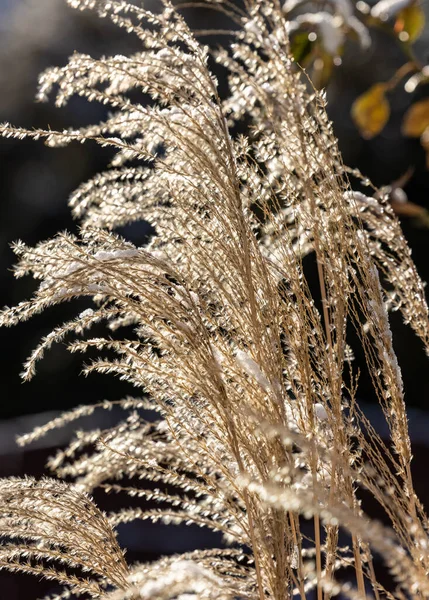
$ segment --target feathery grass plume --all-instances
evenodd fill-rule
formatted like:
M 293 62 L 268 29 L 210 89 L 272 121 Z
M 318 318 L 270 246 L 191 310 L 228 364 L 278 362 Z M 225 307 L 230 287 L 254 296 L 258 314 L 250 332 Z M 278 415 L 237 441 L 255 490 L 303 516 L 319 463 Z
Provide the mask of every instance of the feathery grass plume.
M 216 81 L 208 68 L 209 48 L 197 42 L 180 13 L 166 0 L 154 11 L 118 0 L 68 0 L 77 9 L 92 9 L 141 39 L 141 53 L 97 59 L 75 53 L 66 67 L 50 69 L 41 76 L 38 98 L 44 101 L 53 89 L 59 107 L 75 94 L 116 109 L 105 122 L 78 130 L 23 130 L 4 123 L 0 129 L 4 137 L 33 137 L 53 146 L 90 140 L 117 150 L 109 170 L 79 187 L 69 202 L 82 227 L 80 236 L 61 234 L 32 248 L 17 242 L 17 277 L 29 274 L 41 282 L 33 298 L 1 313 L 1 325 L 14 325 L 49 306 L 81 296 L 91 297 L 95 304 L 44 338 L 25 364 L 23 379 L 32 378 L 37 362 L 55 342 L 87 332 L 93 324 L 103 322 L 114 331 L 133 324 L 135 333 L 129 339 L 78 337 L 68 343 L 72 353 L 94 348 L 116 352 L 117 359 L 98 357 L 84 372 L 115 373 L 145 393 L 143 399 L 117 401 L 128 414 L 120 424 L 105 431 L 77 432 L 69 447 L 52 457 L 48 466 L 57 480 L 1 480 L 2 507 L 0 530 L 6 539 L 1 567 L 51 576 L 65 584 L 64 598 L 71 594 L 116 600 L 156 598 L 308 598 L 315 588 L 318 597 L 429 598 L 428 520 L 413 490 L 410 447 L 401 374 L 393 349 L 386 306 L 398 308 L 428 350 L 429 320 L 423 289 L 395 215 L 381 195 L 369 197 L 351 190 L 325 108 L 324 93 L 315 92 L 290 59 L 285 15 L 276 1 L 247 2 L 241 7 L 227 1 L 206 3 L 241 25 L 229 50 L 216 51 L 215 57 L 229 72 L 230 95 L 223 102 L 218 95 Z M 193 524 L 219 531 L 231 548 L 190 553 L 144 565 L 126 565 L 114 539 L 116 526 L 136 519 Z M 357 331 L 391 435 L 391 447 L 386 446 L 358 407 L 348 334 L 351 326 Z M 86 495 L 96 489 L 142 498 L 141 508 L 126 508 L 104 516 Z M 145 218 L 157 231 L 146 248 L 138 248 L 114 233 L 115 228 Z M 23 445 L 92 412 L 95 407 L 81 407 L 20 438 Z M 385 511 L 389 526 L 370 521 L 360 506 L 359 488 L 367 489 Z M 302 259 L 312 252 L 316 258 L 320 285 L 321 310 L 308 284 Z M 388 590 L 377 577 L 372 553 L 382 557 L 393 578 Z M 249 136 L 232 136 L 231 129 L 245 115 L 251 124 Z M 136 90 L 152 97 L 152 104 L 141 104 L 129 95 Z M 145 422 L 141 408 L 157 411 L 158 421 Z M 340 546 L 340 527 L 350 533 L 351 547 Z M 305 518 L 313 520 L 313 537 L 302 529 Z M 145 500 L 160 502 L 159 509 L 147 508 Z M 148 479 L 160 487 L 143 488 Z M 106 401 L 96 407 L 110 409 Z

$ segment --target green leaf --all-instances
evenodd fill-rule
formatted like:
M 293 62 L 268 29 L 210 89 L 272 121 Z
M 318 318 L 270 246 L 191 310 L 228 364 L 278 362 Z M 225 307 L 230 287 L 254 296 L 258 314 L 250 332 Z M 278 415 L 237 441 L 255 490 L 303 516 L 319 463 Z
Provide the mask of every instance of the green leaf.
M 332 57 L 326 52 L 322 52 L 320 57 L 315 60 L 313 66 L 312 79 L 314 84 L 317 89 L 321 89 L 328 84 L 332 74 L 334 66 L 334 62 Z
M 300 64 L 308 57 L 312 50 L 312 42 L 308 38 L 308 34 L 305 32 L 297 32 L 293 37 L 291 41 L 291 52 L 296 62 Z

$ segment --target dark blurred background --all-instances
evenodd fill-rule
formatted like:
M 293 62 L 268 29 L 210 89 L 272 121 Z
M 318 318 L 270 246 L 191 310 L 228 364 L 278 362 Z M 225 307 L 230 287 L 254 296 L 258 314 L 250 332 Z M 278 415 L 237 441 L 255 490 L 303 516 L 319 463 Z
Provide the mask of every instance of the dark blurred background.
M 58 129 L 97 122 L 106 117 L 106 108 L 74 98 L 66 108 L 57 109 L 51 104 L 34 104 L 38 74 L 48 66 L 65 64 L 68 56 L 75 50 L 96 56 L 119 53 L 124 54 L 138 50 L 138 41 L 104 20 L 68 8 L 62 0 L 0 0 L 0 120 L 32 128 L 37 126 Z M 15 435 L 29 430 L 65 409 L 106 399 L 118 399 L 133 391 L 130 386 L 111 377 L 92 375 L 87 379 L 79 376 L 83 357 L 69 354 L 63 346 L 56 345 L 39 365 L 38 374 L 32 382 L 23 385 L 19 377 L 22 364 L 39 340 L 55 326 L 86 307 L 85 301 L 78 301 L 45 312 L 29 322 L 7 330 L 0 330 L 0 476 L 43 473 L 46 459 L 55 446 L 65 444 L 71 432 L 67 430 L 22 451 L 15 446 Z M 9 245 L 19 238 L 31 246 L 61 230 L 77 232 L 77 225 L 71 218 L 66 199 L 78 185 L 107 166 L 111 152 L 90 144 L 78 144 L 60 149 L 49 149 L 41 142 L 0 140 L 0 305 L 13 305 L 28 297 L 35 287 L 31 279 L 14 280 L 11 269 L 15 259 Z M 429 174 L 419 139 L 404 138 L 401 133 L 401 120 L 411 102 L 428 95 L 429 86 L 420 86 L 412 96 L 399 86 L 390 97 L 392 112 L 389 122 L 381 134 L 371 140 L 364 140 L 351 120 L 350 109 L 355 98 L 375 82 L 388 80 L 404 61 L 403 51 L 382 31 L 372 31 L 372 46 L 364 52 L 354 41 L 347 42 L 341 65 L 335 68 L 328 87 L 329 110 L 346 164 L 358 168 L 378 185 L 387 185 L 398 179 L 411 167 L 414 171 L 405 188 L 409 201 L 428 209 Z M 403 371 L 415 457 L 416 488 L 428 505 L 429 489 L 426 484 L 425 465 L 429 457 L 429 384 L 427 359 L 412 333 L 402 325 L 399 313 L 391 316 L 396 349 Z M 213 543 L 200 529 L 181 529 L 165 536 L 162 529 L 136 525 L 126 534 L 130 558 L 148 559 L 164 552 L 177 551 Z M 403 227 L 420 274 L 425 281 L 429 280 L 429 228 L 408 217 L 403 217 Z M 53 585 L 33 587 L 32 583 L 23 576 L 2 575 L 0 579 L 0 598 L 33 600 Z M 195 11 L 189 14 L 199 28 L 225 26 L 218 17 Z M 415 53 L 423 63 L 429 62 L 429 26 L 415 45 Z M 369 384 L 364 375 L 359 395 L 375 422 L 380 418 L 372 405 Z M 143 225 L 126 231 L 133 243 L 140 244 L 148 231 Z

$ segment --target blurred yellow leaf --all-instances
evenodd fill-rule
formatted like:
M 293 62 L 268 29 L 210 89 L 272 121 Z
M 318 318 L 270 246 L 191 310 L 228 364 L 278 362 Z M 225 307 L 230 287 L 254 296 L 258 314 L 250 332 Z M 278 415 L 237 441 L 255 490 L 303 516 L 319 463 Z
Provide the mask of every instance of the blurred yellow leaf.
M 420 137 L 429 125 L 429 97 L 412 105 L 405 114 L 402 126 L 402 131 L 403 135 L 411 137 Z
M 376 83 L 363 94 L 356 99 L 352 106 L 351 115 L 355 124 L 364 138 L 369 139 L 379 134 L 387 123 L 390 115 L 390 108 L 389 103 L 385 95 L 386 89 L 386 84 L 382 83 Z
M 429 126 L 426 126 L 420 137 L 420 141 L 422 146 L 425 151 L 426 155 L 426 168 L 429 169 Z
M 424 28 L 425 22 L 425 15 L 423 9 L 417 3 L 413 3 L 400 11 L 397 16 L 394 28 L 400 39 L 404 41 L 414 42 L 421 34 Z

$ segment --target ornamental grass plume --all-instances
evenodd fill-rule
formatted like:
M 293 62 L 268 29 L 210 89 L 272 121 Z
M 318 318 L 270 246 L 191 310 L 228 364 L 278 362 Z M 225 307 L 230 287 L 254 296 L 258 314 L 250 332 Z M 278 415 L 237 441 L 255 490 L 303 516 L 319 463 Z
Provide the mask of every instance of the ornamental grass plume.
M 125 410 L 124 421 L 108 430 L 82 432 L 49 462 L 51 479 L 5 479 L 0 482 L 0 568 L 46 576 L 64 585 L 64 591 L 50 598 L 88 597 L 115 600 L 236 598 L 251 599 L 332 598 L 421 599 L 429 597 L 428 519 L 413 489 L 410 446 L 401 373 L 393 348 L 387 309 L 399 310 L 428 352 L 429 322 L 423 287 L 397 220 L 382 190 L 370 196 L 352 190 L 326 113 L 324 93 L 314 91 L 289 55 L 287 22 L 276 0 L 247 0 L 242 7 L 226 0 L 205 2 L 240 25 L 229 50 L 212 51 L 197 41 L 178 10 L 165 0 L 152 10 L 118 0 L 67 0 L 75 9 L 92 9 L 139 38 L 143 49 L 134 55 L 97 58 L 75 53 L 64 68 L 51 68 L 41 76 L 38 97 L 44 101 L 53 90 L 59 107 L 76 94 L 115 109 L 104 123 L 75 130 L 26 130 L 3 124 L 0 130 L 3 137 L 44 139 L 49 146 L 92 141 L 116 150 L 108 171 L 83 184 L 70 198 L 71 209 L 82 225 L 79 236 L 61 234 L 32 248 L 18 241 L 16 276 L 30 274 L 41 283 L 32 299 L 2 311 L 1 325 L 12 326 L 55 304 L 87 295 L 92 306 L 45 337 L 26 362 L 22 378 L 32 378 L 37 362 L 52 345 L 67 338 L 71 352 L 108 351 L 85 368 L 85 372 L 113 373 L 135 385 L 143 397 L 116 402 Z M 164 558 L 149 564 L 128 565 L 114 535 L 117 525 L 138 519 L 199 525 L 223 533 L 226 547 Z M 358 377 L 352 362 L 351 338 L 362 345 L 375 391 L 390 430 L 391 444 L 384 443 L 357 404 Z M 126 508 L 104 515 L 89 496 L 97 488 L 142 499 L 141 508 Z M 115 228 L 144 218 L 157 232 L 143 249 L 114 233 Z M 24 445 L 111 402 L 77 408 L 18 440 Z M 222 101 L 208 63 L 211 55 L 229 72 L 229 96 Z M 385 525 L 370 519 L 360 506 L 361 489 L 367 490 L 385 512 Z M 304 257 L 311 254 L 316 260 L 320 291 L 309 289 Z M 373 556 L 380 557 L 391 574 L 391 584 L 382 584 Z M 116 336 L 90 337 L 91 326 L 102 321 Z M 245 117 L 250 124 L 248 136 L 233 134 L 236 123 Z M 156 411 L 158 420 L 145 422 L 141 409 Z M 152 98 L 148 104 L 136 101 L 136 91 Z M 343 545 L 340 529 L 349 533 L 349 545 Z M 159 503 L 159 509 L 147 508 L 146 498 Z

